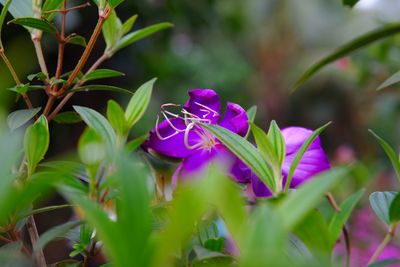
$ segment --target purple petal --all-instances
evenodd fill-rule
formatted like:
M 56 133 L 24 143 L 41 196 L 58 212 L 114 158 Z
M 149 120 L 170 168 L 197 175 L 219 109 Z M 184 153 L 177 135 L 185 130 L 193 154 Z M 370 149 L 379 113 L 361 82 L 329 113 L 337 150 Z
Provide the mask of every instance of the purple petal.
M 177 132 L 166 120 L 157 126 L 157 130 L 162 139 L 160 139 L 156 132 L 156 129 L 151 130 L 149 135 L 149 139 L 144 143 L 144 147 L 148 150 L 153 150 L 158 153 L 165 156 L 177 158 L 182 158 L 187 156 L 193 153 L 193 150 L 186 147 L 184 141 L 184 132 L 175 133 Z M 176 129 L 180 130 L 185 130 L 186 126 L 182 118 L 174 118 L 169 120 Z M 200 137 L 193 131 L 189 131 L 188 136 L 188 141 L 189 145 L 194 145 L 201 141 Z
M 270 190 L 268 188 L 257 176 L 253 175 L 251 179 L 252 188 L 254 193 L 256 197 L 268 197 L 272 196 L 272 194 Z
M 237 157 L 230 171 L 231 173 L 232 179 L 236 182 L 246 184 L 244 183 L 249 183 L 251 180 L 252 175 L 253 175 L 250 169 L 238 158 Z M 236 156 L 231 155 L 234 157 Z
M 295 187 L 299 185 L 313 176 L 317 174 L 330 168 L 330 165 L 326 155 L 321 145 L 319 136 L 312 143 L 309 147 L 304 154 L 297 167 L 292 178 L 291 187 Z M 282 130 L 283 135 L 285 140 L 286 150 L 286 156 L 282 168 L 283 177 L 287 176 L 292 162 L 298 151 L 302 145 L 306 140 L 314 131 L 304 128 L 300 127 L 289 127 Z
M 184 109 L 202 119 L 209 119 L 212 124 L 216 124 L 220 115 L 220 102 L 219 97 L 214 90 L 210 89 L 196 89 L 189 91 L 190 98 L 184 106 Z
M 229 130 L 242 136 L 245 136 L 248 131 L 249 126 L 248 117 L 246 111 L 239 105 L 234 103 L 228 102 L 227 104 L 227 108 L 224 116 L 219 125 Z

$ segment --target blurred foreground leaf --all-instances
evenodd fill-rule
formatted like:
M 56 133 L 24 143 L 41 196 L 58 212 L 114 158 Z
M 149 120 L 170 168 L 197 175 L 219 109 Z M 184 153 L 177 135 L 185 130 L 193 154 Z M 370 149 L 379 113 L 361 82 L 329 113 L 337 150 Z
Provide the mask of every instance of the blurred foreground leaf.
M 391 192 L 388 191 L 384 192 L 374 192 L 369 196 L 370 204 L 372 208 L 375 213 L 385 224 L 390 225 L 389 210 L 390 205 L 395 197 L 397 193 L 395 192 Z

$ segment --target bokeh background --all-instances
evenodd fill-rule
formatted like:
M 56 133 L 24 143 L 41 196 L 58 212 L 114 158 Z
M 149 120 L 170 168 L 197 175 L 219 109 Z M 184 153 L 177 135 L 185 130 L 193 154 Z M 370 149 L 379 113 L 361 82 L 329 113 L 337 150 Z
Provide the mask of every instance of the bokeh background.
M 187 100 L 187 90 L 194 88 L 214 88 L 220 95 L 223 103 L 230 101 L 238 103 L 246 108 L 257 105 L 258 109 L 256 124 L 266 129 L 273 118 L 282 127 L 296 125 L 315 129 L 329 121 L 334 122 L 323 134 L 321 138 L 333 164 L 343 164 L 356 161 L 353 174 L 334 192 L 339 201 L 364 185 L 368 191 L 360 209 L 363 217 L 371 215 L 367 197 L 371 190 L 392 190 L 398 187 L 390 163 L 367 130 L 372 129 L 398 149 L 400 128 L 400 94 L 396 86 L 376 93 L 377 86 L 400 68 L 400 35 L 385 39 L 358 51 L 326 67 L 296 92 L 291 93 L 296 79 L 314 62 L 348 40 L 386 23 L 399 20 L 400 0 L 361 0 L 353 9 L 343 6 L 340 0 L 197 0 L 126 0 L 117 10 L 118 15 L 123 21 L 134 14 L 140 15 L 134 27 L 139 28 L 163 21 L 172 22 L 175 26 L 122 50 L 102 66 L 126 73 L 124 77 L 103 81 L 106 83 L 132 90 L 153 77 L 158 77 L 150 107 L 144 118 L 131 133 L 132 138 L 143 134 L 153 127 L 161 104 L 166 102 L 183 103 Z M 20 77 L 39 71 L 28 33 L 19 26 L 9 25 L 3 31 L 4 41 L 8 54 Z M 60 125 L 53 123 L 51 141 L 50 157 L 73 153 L 84 125 Z M 113 98 L 125 106 L 129 98 L 125 95 L 103 92 L 76 93 L 65 109 L 70 110 L 72 104 L 87 105 L 104 113 L 107 100 Z M 67 33 L 75 32 L 88 37 L 93 29 L 97 18 L 96 8 L 92 6 L 69 14 L 67 18 Z M 15 95 L 4 89 L 14 85 L 6 67 L 0 62 L 0 97 L 3 107 L 10 111 L 23 107 L 23 103 L 15 101 Z M 54 72 L 57 56 L 57 43 L 51 36 L 45 36 L 43 44 L 49 71 Z M 79 46 L 68 46 L 64 71 L 71 70 L 83 51 Z M 43 230 L 70 215 L 55 212 L 51 220 L 42 219 Z M 35 106 L 44 105 L 46 98 L 44 92 L 34 92 L 32 99 Z M 104 41 L 100 39 L 89 61 L 94 62 L 104 49 Z M 383 235 L 384 225 L 376 221 L 372 228 L 379 240 Z M 358 241 L 364 243 L 373 243 L 372 238 Z M 70 0 L 69 6 L 84 3 Z M 163 166 L 168 172 L 174 165 Z M 361 251 L 364 245 L 355 244 Z M 53 252 L 56 259 L 59 252 Z M 52 201 L 63 201 L 56 198 Z

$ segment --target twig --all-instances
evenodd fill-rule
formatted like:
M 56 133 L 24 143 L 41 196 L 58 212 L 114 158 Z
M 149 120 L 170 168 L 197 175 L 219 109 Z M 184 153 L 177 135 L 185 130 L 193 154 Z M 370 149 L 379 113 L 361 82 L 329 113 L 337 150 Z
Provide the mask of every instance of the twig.
M 33 215 L 32 215 L 28 217 L 28 219 L 26 225 L 32 244 L 33 248 L 37 242 L 39 238 L 39 236 L 36 225 Z M 38 266 L 42 267 L 46 267 L 47 266 L 44 254 L 42 249 L 41 249 L 36 252 L 36 259 Z
M 99 17 L 98 21 L 89 41 L 81 57 L 78 62 L 78 63 L 69 77 L 67 81 L 67 84 L 62 87 L 58 95 L 62 95 L 69 87 L 74 81 L 77 76 L 84 66 L 101 32 L 104 23 L 111 13 L 111 9 L 110 8 L 106 8 L 102 14 Z
M 60 111 L 68 101 L 74 94 L 74 92 L 69 92 L 62 100 L 47 118 L 49 122 L 50 121 L 60 112 Z M 89 73 L 93 71 L 99 67 L 105 60 L 109 59 L 109 55 L 105 53 L 89 68 L 89 69 L 87 73 Z M 75 87 L 81 86 L 84 82 L 85 81 L 80 81 Z
M 0 55 L 10 72 L 16 84 L 16 85 L 20 85 L 21 83 L 15 70 L 10 62 L 4 52 L 4 49 L 0 49 Z M 32 110 L 33 106 L 28 95 L 26 93 L 22 93 L 23 100 L 24 100 L 28 108 Z
M 58 9 L 46 11 L 44 12 L 45 14 L 49 13 L 53 13 L 58 12 L 62 13 L 64 9 L 67 12 L 78 9 L 87 7 L 91 6 L 90 2 L 86 2 L 86 3 L 73 7 L 67 9 L 67 8 L 62 9 Z
M 43 73 L 45 74 L 46 78 L 45 82 L 48 86 L 49 82 L 49 76 L 48 71 L 45 60 L 41 44 L 41 34 L 34 34 L 32 35 L 32 39 L 35 49 L 35 50 L 40 68 Z M 35 30 L 33 31 L 37 31 L 39 30 Z
M 378 258 L 385 248 L 395 235 L 396 230 L 398 223 L 393 223 L 390 227 L 388 232 L 385 237 L 380 244 L 369 261 L 368 264 L 374 263 Z
M 57 67 L 55 77 L 55 79 L 59 79 L 61 75 L 62 71 L 63 61 L 64 52 L 65 44 L 65 33 L 66 17 L 67 11 L 66 7 L 67 3 L 67 0 L 64 0 L 62 9 L 60 10 L 61 16 L 61 32 L 59 38 L 58 54 Z

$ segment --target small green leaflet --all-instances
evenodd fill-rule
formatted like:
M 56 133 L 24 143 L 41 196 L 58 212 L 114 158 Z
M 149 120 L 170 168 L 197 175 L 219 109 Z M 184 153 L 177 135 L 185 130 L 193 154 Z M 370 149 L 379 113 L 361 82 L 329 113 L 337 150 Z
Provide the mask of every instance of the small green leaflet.
M 125 75 L 124 73 L 109 69 L 98 69 L 84 75 L 83 79 L 86 81 L 89 81 L 99 79 L 115 77 L 123 76 Z
M 375 213 L 385 224 L 390 225 L 389 210 L 389 208 L 391 204 L 397 193 L 398 192 L 387 191 L 385 192 L 373 192 L 370 196 L 369 198 L 371 207 Z
M 12 23 L 28 27 L 40 30 L 46 32 L 50 33 L 54 33 L 57 31 L 55 27 L 47 21 L 35 18 L 25 17 L 27 18 L 18 18 L 14 19 L 7 23 Z

